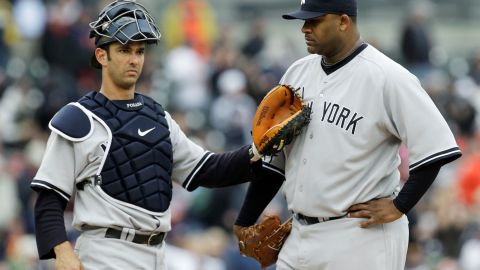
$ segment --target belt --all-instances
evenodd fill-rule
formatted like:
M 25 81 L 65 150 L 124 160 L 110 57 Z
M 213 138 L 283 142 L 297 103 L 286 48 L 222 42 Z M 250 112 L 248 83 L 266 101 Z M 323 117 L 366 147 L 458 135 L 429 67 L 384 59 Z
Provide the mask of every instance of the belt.
M 328 217 L 312 217 L 306 216 L 302 214 L 298 213 L 294 213 L 295 218 L 303 225 L 310 225 L 328 221 L 339 219 L 347 217 L 347 214 L 343 215 L 344 216 Z
M 162 243 L 167 233 L 163 232 L 158 232 L 160 233 L 144 234 L 139 234 L 135 233 L 133 237 L 129 241 L 140 244 L 145 244 L 150 246 L 155 245 Z M 105 234 L 105 238 L 109 238 L 122 239 L 126 240 L 129 239 L 128 235 L 124 237 L 122 237 L 122 230 L 118 230 L 113 228 L 108 228 Z

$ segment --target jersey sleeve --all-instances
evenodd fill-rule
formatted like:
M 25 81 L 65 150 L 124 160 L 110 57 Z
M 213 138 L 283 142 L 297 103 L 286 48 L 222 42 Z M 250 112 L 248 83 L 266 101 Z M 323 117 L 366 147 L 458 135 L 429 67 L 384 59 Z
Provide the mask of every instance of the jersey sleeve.
M 52 132 L 48 140 L 44 155 L 40 166 L 30 186 L 35 190 L 45 189 L 54 191 L 63 198 L 68 201 L 73 193 L 75 178 L 75 166 L 74 151 L 72 143 L 63 138 L 54 132 Z
M 411 73 L 405 71 L 403 72 L 396 72 L 386 80 L 385 91 L 385 100 L 387 116 L 389 119 L 387 122 L 387 129 L 404 143 L 405 143 L 409 151 L 409 166 L 410 172 L 423 166 L 437 162 L 447 163 L 461 156 L 461 152 L 447 123 L 427 93 L 422 87 L 418 79 Z
M 189 139 L 180 128 L 176 121 L 172 119 L 170 115 L 166 111 L 166 118 L 169 126 L 173 152 L 173 158 L 172 181 L 182 185 L 185 181 L 189 181 L 194 175 L 196 170 L 202 167 L 201 166 L 213 153 L 206 151 L 200 146 Z

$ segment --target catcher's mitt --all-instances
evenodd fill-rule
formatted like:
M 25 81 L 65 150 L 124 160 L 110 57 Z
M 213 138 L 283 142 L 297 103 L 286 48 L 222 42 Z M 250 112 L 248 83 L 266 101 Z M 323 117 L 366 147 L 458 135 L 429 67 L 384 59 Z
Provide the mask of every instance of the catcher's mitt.
M 278 85 L 270 90 L 263 99 L 258 107 L 253 120 L 252 134 L 254 147 L 260 156 L 271 156 L 281 151 L 284 146 L 292 142 L 293 138 L 301 133 L 302 128 L 310 122 L 311 106 L 304 103 L 302 96 L 298 93 L 299 89 L 295 89 L 288 85 Z
M 266 216 L 264 220 L 260 224 L 256 224 L 242 229 L 237 233 L 239 244 L 240 254 L 251 257 L 255 259 L 260 263 L 262 268 L 265 268 L 275 263 L 282 246 L 291 230 L 292 222 L 292 217 L 282 224 L 281 224 L 278 216 Z

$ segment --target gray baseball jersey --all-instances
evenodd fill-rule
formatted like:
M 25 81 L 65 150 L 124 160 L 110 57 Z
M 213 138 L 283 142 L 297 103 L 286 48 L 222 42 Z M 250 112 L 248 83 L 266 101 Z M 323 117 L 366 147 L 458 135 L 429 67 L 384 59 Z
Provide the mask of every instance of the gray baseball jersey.
M 80 139 L 72 138 L 51 125 L 52 132 L 49 138 L 42 163 L 31 185 L 37 187 L 53 190 L 68 201 L 75 192 L 75 206 L 73 226 L 81 230 L 84 223 L 90 226 L 107 227 L 116 226 L 130 228 L 147 232 L 165 232 L 170 230 L 170 208 L 162 212 L 155 212 L 114 198 L 108 195 L 98 186 L 85 185 L 83 192 L 76 192 L 76 185 L 85 179 L 97 175 L 102 171 L 110 143 L 111 136 L 99 117 L 85 108 L 80 103 L 70 103 L 82 110 L 89 117 L 92 127 L 87 139 Z M 165 118 L 169 128 L 173 154 L 173 167 L 171 175 L 172 181 L 181 184 L 193 177 L 192 171 L 202 159 L 210 153 L 188 139 L 170 115 L 166 112 Z M 144 136 L 152 130 L 146 129 L 138 129 L 138 137 Z
M 310 55 L 295 62 L 284 75 L 280 83 L 303 89 L 305 101 L 313 103 L 312 120 L 302 135 L 296 138 L 292 144 L 286 147 L 281 155 L 274 157 L 268 166 L 272 169 L 285 173 L 286 183 L 282 186 L 289 210 L 309 216 L 318 217 L 342 216 L 351 205 L 394 194 L 399 189 L 399 172 L 397 168 L 400 164 L 399 149 L 401 143 L 405 144 L 409 151 L 409 165 L 411 170 L 439 159 L 461 153 L 446 122 L 428 95 L 422 88 L 417 78 L 402 67 L 371 46 L 367 46 L 364 50 L 339 69 L 327 76 L 321 65 L 321 55 Z

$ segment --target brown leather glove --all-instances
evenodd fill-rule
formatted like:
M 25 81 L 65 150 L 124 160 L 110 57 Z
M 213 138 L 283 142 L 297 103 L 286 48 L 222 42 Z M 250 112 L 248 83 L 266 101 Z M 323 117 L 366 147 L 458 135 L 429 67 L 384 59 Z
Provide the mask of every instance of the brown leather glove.
M 287 85 L 277 85 L 267 93 L 257 108 L 253 121 L 252 130 L 253 143 L 255 152 L 258 156 L 270 156 L 281 151 L 284 146 L 292 142 L 295 137 L 299 135 L 304 127 L 307 126 L 310 120 L 311 108 L 311 104 L 305 104 L 302 96 L 299 92 L 300 89 L 295 89 L 291 86 Z
M 265 268 L 275 263 L 278 257 L 280 251 L 291 230 L 292 222 L 292 217 L 282 224 L 281 224 L 278 216 L 266 216 L 262 222 L 248 227 L 235 226 L 234 231 L 239 241 L 239 248 L 242 255 L 251 257 L 255 259 L 260 263 L 262 268 Z

